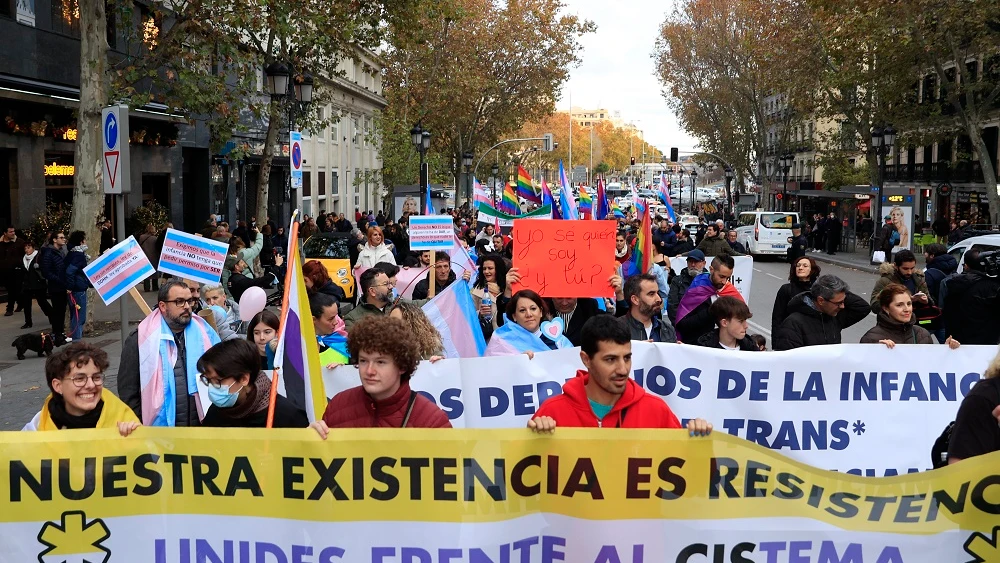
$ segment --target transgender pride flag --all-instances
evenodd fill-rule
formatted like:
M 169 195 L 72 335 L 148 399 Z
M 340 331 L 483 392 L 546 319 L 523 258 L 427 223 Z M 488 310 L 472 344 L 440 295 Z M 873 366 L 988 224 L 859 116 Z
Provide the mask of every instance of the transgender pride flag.
M 486 344 L 468 282 L 459 278 L 421 308 L 441 335 L 446 358 L 462 358 L 481 357 L 485 353 Z
M 280 319 L 280 326 L 274 364 L 275 368 L 273 379 L 277 379 L 277 385 L 272 385 L 272 399 L 268 418 L 269 426 L 273 416 L 274 404 L 273 398 L 275 391 L 282 394 L 297 406 L 305 411 L 311 423 L 321 418 L 327 404 L 320 363 L 317 339 L 312 321 L 308 298 L 302 275 L 302 264 L 298 246 L 297 211 L 293 214 L 289 237 L 287 271 L 285 283 L 285 292 Z

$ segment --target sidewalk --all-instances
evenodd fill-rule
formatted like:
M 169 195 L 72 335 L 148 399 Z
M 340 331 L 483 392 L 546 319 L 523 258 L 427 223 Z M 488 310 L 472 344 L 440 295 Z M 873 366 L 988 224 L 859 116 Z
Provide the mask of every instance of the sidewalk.
M 8 344 L 21 334 L 48 332 L 52 329 L 47 318 L 34 304 L 32 329 L 19 329 L 24 323 L 23 311 L 10 316 L 0 316 L 0 369 L 0 430 L 19 430 L 40 408 L 49 392 L 45 382 L 44 358 L 39 358 L 36 353 L 28 351 L 24 360 L 17 360 L 16 349 Z M 118 323 L 120 319 L 118 301 L 106 307 L 98 298 L 96 303 L 87 303 L 94 312 L 95 326 L 100 329 L 98 335 L 84 335 L 84 340 L 101 348 L 107 352 L 110 365 L 106 373 L 106 387 L 113 392 L 117 390 L 117 377 L 122 347 L 119 328 L 106 323 Z M 126 295 L 121 298 L 126 301 L 130 330 L 142 320 L 143 315 L 130 296 Z M 156 301 L 156 293 L 142 293 L 145 302 L 153 307 Z
M 818 262 L 829 263 L 873 274 L 877 273 L 879 265 L 872 265 L 869 252 L 867 248 L 861 248 L 854 252 L 839 252 L 834 255 L 830 255 L 823 252 L 807 252 L 807 256 L 811 257 Z M 925 265 L 925 260 L 922 253 L 919 254 L 915 253 L 917 260 L 917 267 L 922 270 Z

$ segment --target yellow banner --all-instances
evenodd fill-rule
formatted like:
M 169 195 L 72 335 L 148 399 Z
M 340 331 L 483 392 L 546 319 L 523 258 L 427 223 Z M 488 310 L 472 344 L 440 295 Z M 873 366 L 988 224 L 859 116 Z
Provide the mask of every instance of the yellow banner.
M 126 439 L 112 431 L 0 432 L 0 502 L 0 523 L 50 520 L 71 509 L 104 518 L 153 514 L 239 515 L 331 522 L 364 521 L 495 522 L 542 512 L 592 520 L 802 518 L 856 531 L 925 534 L 954 530 L 985 530 L 1000 521 L 1000 452 L 934 472 L 887 478 L 862 478 L 815 469 L 748 442 L 719 433 L 708 439 L 691 438 L 684 431 L 652 431 L 559 429 L 554 436 L 536 436 L 525 430 L 356 430 L 332 432 L 329 441 L 321 441 L 312 430 L 230 430 L 142 428 Z

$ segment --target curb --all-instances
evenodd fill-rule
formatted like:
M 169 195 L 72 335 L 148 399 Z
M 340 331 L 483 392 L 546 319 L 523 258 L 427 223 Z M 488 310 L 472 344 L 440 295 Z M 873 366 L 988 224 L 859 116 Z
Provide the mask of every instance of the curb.
M 811 257 L 818 262 L 828 263 L 865 272 L 872 274 L 877 274 L 879 266 L 854 261 L 847 259 L 843 259 L 823 253 L 809 253 L 805 255 Z

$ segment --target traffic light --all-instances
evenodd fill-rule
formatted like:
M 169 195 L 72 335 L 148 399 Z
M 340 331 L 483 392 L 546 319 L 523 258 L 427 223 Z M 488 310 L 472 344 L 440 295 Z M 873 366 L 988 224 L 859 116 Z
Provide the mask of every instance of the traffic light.
M 636 160 L 635 162 L 635 157 L 631 157 L 631 166 L 635 166 Z
M 554 144 L 553 139 L 554 137 L 552 133 L 547 133 L 543 135 L 543 151 L 550 152 L 554 150 Z
M 670 161 L 675 163 L 679 161 L 679 153 L 678 148 L 674 147 L 673 146 L 670 150 Z

